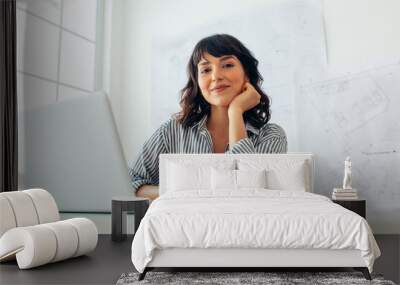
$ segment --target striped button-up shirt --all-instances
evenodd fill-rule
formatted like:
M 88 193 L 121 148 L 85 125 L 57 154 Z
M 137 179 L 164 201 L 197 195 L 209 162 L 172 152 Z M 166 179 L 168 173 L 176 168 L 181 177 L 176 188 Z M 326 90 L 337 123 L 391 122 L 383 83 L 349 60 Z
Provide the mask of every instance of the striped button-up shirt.
M 129 169 L 129 173 L 134 191 L 138 190 L 140 186 L 147 184 L 152 185 L 159 185 L 159 155 L 162 153 L 214 153 L 214 149 L 211 136 L 206 126 L 207 116 L 204 116 L 201 120 L 191 127 L 185 128 L 173 117 L 159 127 L 151 137 L 147 140 L 138 156 Z M 287 152 L 287 140 L 284 130 L 276 124 L 268 123 L 258 129 L 246 121 L 245 126 L 247 131 L 248 137 L 240 140 L 233 145 L 226 145 L 225 153 L 235 154 L 244 153 L 283 153 Z

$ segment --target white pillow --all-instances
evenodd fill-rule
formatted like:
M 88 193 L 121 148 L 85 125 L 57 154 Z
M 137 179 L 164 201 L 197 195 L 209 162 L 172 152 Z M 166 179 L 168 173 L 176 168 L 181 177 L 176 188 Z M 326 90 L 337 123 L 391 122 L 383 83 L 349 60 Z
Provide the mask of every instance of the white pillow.
M 264 168 L 260 170 L 236 170 L 236 179 L 237 187 L 238 189 L 243 188 L 267 188 L 267 172 Z
M 291 167 L 284 167 L 280 168 L 278 167 L 268 171 L 267 179 L 268 181 L 268 189 L 283 190 L 306 191 L 307 187 L 305 176 L 304 162 L 296 164 L 292 164 Z
M 170 161 L 167 164 L 167 172 L 166 187 L 167 191 L 181 191 L 197 189 L 198 190 L 211 190 L 211 177 L 210 168 L 213 167 L 217 169 L 234 169 L 235 165 L 235 161 L 218 161 L 214 162 L 206 161 L 209 163 L 205 163 L 204 161 L 180 160 Z
M 174 191 L 181 191 L 193 189 L 205 189 L 210 187 L 208 176 L 209 168 L 203 167 L 194 167 L 186 166 L 181 164 L 173 163 L 169 163 L 169 167 L 168 169 L 169 175 L 168 180 L 168 185 L 167 189 Z
M 258 170 L 239 170 L 221 169 L 217 169 L 213 167 L 211 169 L 211 190 L 238 190 L 242 188 L 266 188 L 267 184 L 266 169 Z
M 211 189 L 214 190 L 224 189 L 233 190 L 236 188 L 236 170 L 230 169 L 218 169 L 214 167 L 211 167 Z
M 248 170 L 267 169 L 267 187 L 265 188 L 276 190 L 308 191 L 311 191 L 310 186 L 310 182 L 308 181 L 309 171 L 305 160 L 287 159 L 264 160 L 262 159 L 238 159 L 238 168 L 241 170 Z

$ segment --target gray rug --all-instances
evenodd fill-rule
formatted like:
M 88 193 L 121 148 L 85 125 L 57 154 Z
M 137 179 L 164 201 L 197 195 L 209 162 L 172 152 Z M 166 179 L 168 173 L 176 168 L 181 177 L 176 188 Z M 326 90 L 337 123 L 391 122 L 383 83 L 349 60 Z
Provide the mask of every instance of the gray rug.
M 383 279 L 382 275 L 378 275 L 372 274 L 373 281 L 366 280 L 361 272 L 155 272 L 149 271 L 144 280 L 138 281 L 139 273 L 132 273 L 122 274 L 116 284 L 121 285 L 148 284 L 155 284 L 159 285 L 168 284 L 176 285 L 191 284 L 211 284 L 215 285 L 220 284 L 226 285 L 237 284 L 265 284 L 272 285 L 313 284 L 343 285 L 350 284 L 363 284 L 396 285 L 391 281 Z

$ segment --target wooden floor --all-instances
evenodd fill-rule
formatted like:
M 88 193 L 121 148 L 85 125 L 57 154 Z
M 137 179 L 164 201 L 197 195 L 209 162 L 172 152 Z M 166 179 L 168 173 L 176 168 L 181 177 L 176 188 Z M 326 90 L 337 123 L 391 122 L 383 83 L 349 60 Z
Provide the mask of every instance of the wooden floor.
M 19 270 L 15 261 L 0 264 L 0 285 L 17 284 L 115 284 L 119 277 L 122 273 L 135 271 L 130 258 L 130 252 L 132 237 L 129 237 L 126 241 L 119 243 L 112 242 L 109 235 L 100 235 L 98 245 L 95 251 L 86 256 L 84 256 L 27 270 Z M 400 262 L 400 235 L 375 235 L 376 239 L 382 252 L 382 256 L 375 262 L 374 272 L 380 273 L 384 274 L 385 278 L 393 281 L 399 283 Z

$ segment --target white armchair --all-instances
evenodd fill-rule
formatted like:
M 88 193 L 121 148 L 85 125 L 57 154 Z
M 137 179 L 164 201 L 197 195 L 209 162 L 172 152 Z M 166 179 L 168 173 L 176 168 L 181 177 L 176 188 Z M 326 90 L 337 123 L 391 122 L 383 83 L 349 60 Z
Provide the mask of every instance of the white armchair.
M 41 189 L 28 189 L 30 190 L 7 192 L 0 193 L 0 262 L 16 259 L 20 269 L 26 269 L 83 255 L 95 249 L 98 239 L 98 232 L 96 226 L 91 220 L 84 218 L 76 218 L 60 221 L 57 204 L 51 194 L 45 190 Z

